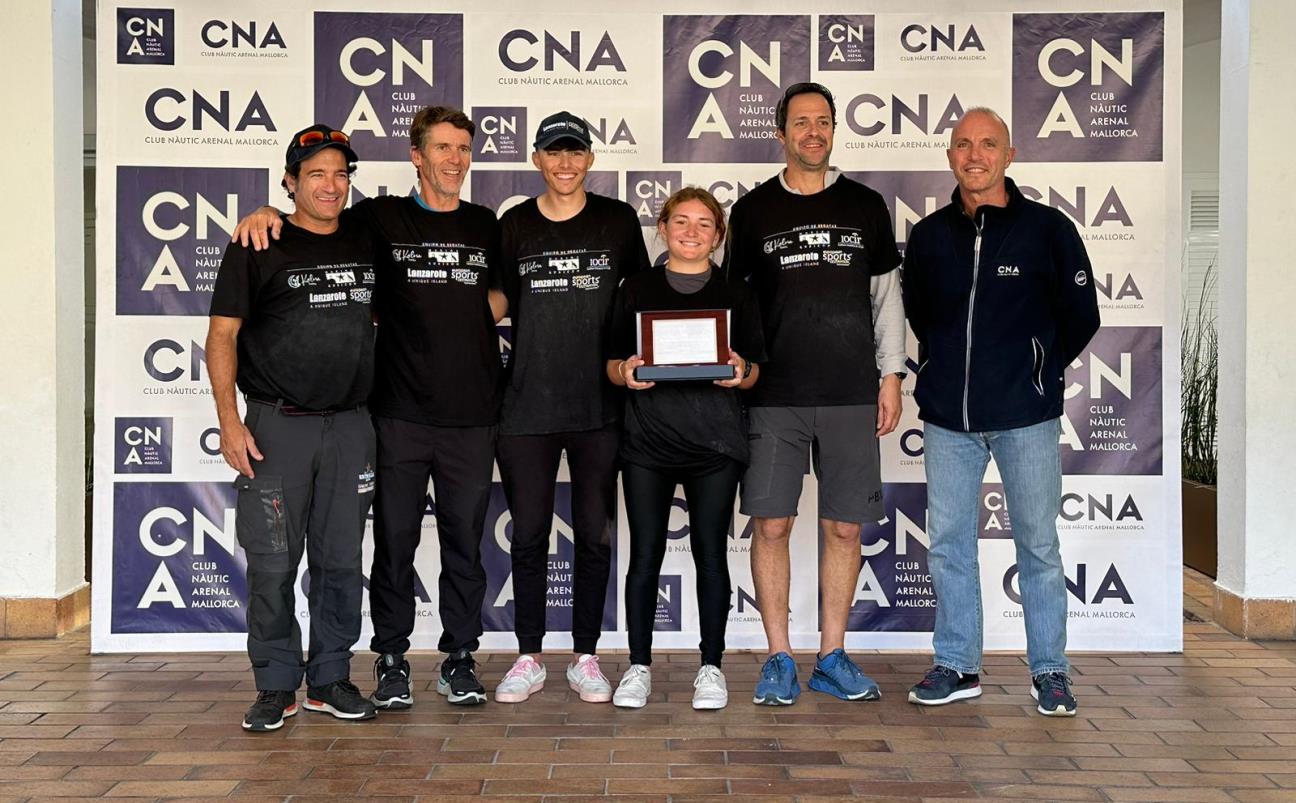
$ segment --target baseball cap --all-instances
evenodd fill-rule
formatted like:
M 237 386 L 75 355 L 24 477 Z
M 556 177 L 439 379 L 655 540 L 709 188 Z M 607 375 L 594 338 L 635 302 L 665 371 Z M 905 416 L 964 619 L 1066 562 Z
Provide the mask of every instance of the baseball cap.
M 348 135 L 325 124 L 318 123 L 297 133 L 290 140 L 285 159 L 285 168 L 291 168 L 326 148 L 335 147 L 342 151 L 348 163 L 359 162 L 358 156 L 350 146 L 350 139 Z
M 561 111 L 544 118 L 537 129 L 534 145 L 535 150 L 544 149 L 563 139 L 570 139 L 579 142 L 584 148 L 589 149 L 592 143 L 587 124 L 583 119 L 566 111 Z

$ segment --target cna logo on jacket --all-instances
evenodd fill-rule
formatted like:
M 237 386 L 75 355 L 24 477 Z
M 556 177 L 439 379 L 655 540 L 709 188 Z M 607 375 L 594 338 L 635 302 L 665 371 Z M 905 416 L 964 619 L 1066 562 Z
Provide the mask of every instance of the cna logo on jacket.
M 775 108 L 784 87 L 810 78 L 810 18 L 806 16 L 683 16 L 667 15 L 663 21 L 664 78 L 663 83 L 663 162 L 761 163 L 781 161 L 780 147 L 775 137 Z
M 116 313 L 123 315 L 207 315 L 220 263 L 237 220 L 267 202 L 268 171 L 254 168 L 117 167 L 116 242 Z
M 117 13 L 117 64 L 154 64 L 173 65 L 175 58 L 175 34 L 174 9 L 118 8 Z
M 200 57 L 221 59 L 236 58 L 287 58 L 288 46 L 275 20 L 212 18 L 203 23 L 198 34 L 203 47 L 199 50 Z
M 460 14 L 431 14 L 315 12 L 315 119 L 337 121 L 340 128 L 351 133 L 353 148 L 366 160 L 406 161 L 409 149 L 408 130 L 417 111 L 426 105 L 463 106 L 463 22 Z
M 882 524 L 866 523 L 861 530 L 861 569 L 854 600 L 848 618 L 848 630 L 929 631 L 934 627 L 936 601 L 927 560 L 930 541 L 927 531 L 926 486 L 921 483 L 890 483 L 883 486 L 883 501 L 887 518 Z
M 539 170 L 529 169 L 525 170 L 475 170 L 470 173 L 471 189 L 471 200 L 475 203 L 489 207 L 499 215 L 516 205 L 546 192 L 546 185 Z M 614 171 L 592 171 L 586 174 L 586 191 L 613 198 L 619 198 L 619 175 Z
M 909 237 L 913 226 L 922 219 L 950 202 L 951 194 L 957 184 L 948 170 L 938 171 L 893 171 L 849 172 L 847 176 L 873 189 L 883 196 L 895 227 L 897 245 L 902 248 Z
M 1085 350 L 1067 370 L 1063 386 L 1064 406 L 1060 444 L 1063 471 L 1067 474 L 1131 475 L 1157 475 L 1161 473 L 1163 444 L 1161 391 L 1162 369 L 1162 335 L 1160 327 L 1104 327 L 1097 332 Z
M 683 187 L 683 180 L 681 171 L 626 171 L 626 196 L 628 201 L 635 209 L 642 227 L 656 227 L 657 219 L 666 200 L 677 190 Z
M 117 314 L 206 315 L 223 254 L 237 220 L 266 202 L 267 170 L 252 168 L 117 167 Z
M 819 15 L 817 24 L 818 40 L 817 46 L 818 58 L 818 70 L 823 71 L 872 71 L 875 66 L 875 49 L 874 44 L 875 28 L 873 15 Z
M 471 118 L 477 126 L 477 133 L 473 140 L 473 159 L 480 162 L 526 162 L 530 150 L 528 143 L 527 109 L 523 107 L 490 106 L 486 107 L 473 107 Z
M 114 460 L 115 472 L 119 474 L 169 474 L 172 469 L 172 417 L 119 417 L 115 419 Z
M 1162 160 L 1164 75 L 1165 17 L 1163 12 L 1058 14 L 1016 14 L 1013 19 L 1013 68 L 1012 137 L 1019 161 L 1154 161 Z
M 230 482 L 134 482 L 113 484 L 113 498 L 111 631 L 115 633 L 245 632 L 246 560 L 238 540 L 236 526 L 236 492 Z
M 683 622 L 682 605 L 683 584 L 681 575 L 660 575 L 658 583 L 658 594 L 653 630 L 658 631 L 681 631 Z

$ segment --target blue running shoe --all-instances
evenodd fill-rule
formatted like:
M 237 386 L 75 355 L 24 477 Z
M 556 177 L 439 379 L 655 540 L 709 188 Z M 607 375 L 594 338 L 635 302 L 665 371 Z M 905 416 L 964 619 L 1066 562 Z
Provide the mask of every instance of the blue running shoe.
M 838 648 L 827 655 L 818 659 L 808 685 L 813 690 L 829 694 L 844 700 L 852 701 L 875 700 L 880 699 L 880 690 L 877 683 L 863 673 L 842 649 Z
M 796 674 L 796 667 L 792 657 L 785 652 L 780 652 L 768 659 L 762 667 L 761 676 L 755 688 L 753 703 L 761 705 L 792 705 L 802 692 Z

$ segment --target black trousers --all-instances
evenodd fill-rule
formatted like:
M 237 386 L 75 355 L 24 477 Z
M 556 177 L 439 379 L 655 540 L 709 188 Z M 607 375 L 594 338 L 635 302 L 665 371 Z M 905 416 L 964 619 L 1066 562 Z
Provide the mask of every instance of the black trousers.
M 497 453 L 501 476 L 513 524 L 511 555 L 513 578 L 515 631 L 521 654 L 540 653 L 545 632 L 548 555 L 554 515 L 554 488 L 562 452 L 566 450 L 571 482 L 571 501 L 575 547 L 572 629 L 574 651 L 594 654 L 600 634 L 610 567 L 616 501 L 616 460 L 619 441 L 618 427 L 611 426 L 596 430 L 539 435 L 510 435 L 500 436 Z
M 409 648 L 415 618 L 414 558 L 420 542 L 429 477 L 431 478 L 441 562 L 438 590 L 439 613 L 443 629 L 437 648 L 450 654 L 462 648 L 477 649 L 482 631 L 481 611 L 487 584 L 480 551 L 491 484 L 496 427 L 445 427 L 415 423 L 377 415 L 374 420 L 377 437 L 377 494 L 375 502 L 374 553 L 369 586 L 370 605 L 374 634 L 369 647 L 376 653 L 404 654 Z
M 625 602 L 631 663 L 649 665 L 659 589 L 659 577 L 667 543 L 668 523 L 675 487 L 682 483 L 688 508 L 690 545 L 695 568 L 701 639 L 700 646 L 702 665 L 721 666 L 731 593 L 727 556 L 728 538 L 732 522 L 735 495 L 744 466 L 730 459 L 720 468 L 702 474 L 686 471 L 663 471 L 632 464 L 623 465 L 622 479 L 630 533 L 630 558 L 626 581 Z
M 350 649 L 360 637 L 362 593 L 362 543 L 365 523 L 374 495 L 373 465 L 375 461 L 374 431 L 365 408 L 327 415 L 285 415 L 276 406 L 250 401 L 245 422 L 265 459 L 252 462 L 256 478 L 237 477 L 236 533 L 247 559 L 247 605 L 248 649 L 258 690 L 296 690 L 304 677 L 311 688 L 349 677 Z M 308 603 L 310 618 L 308 661 L 302 662 L 301 635 L 295 608 L 295 583 L 304 551 L 309 572 Z

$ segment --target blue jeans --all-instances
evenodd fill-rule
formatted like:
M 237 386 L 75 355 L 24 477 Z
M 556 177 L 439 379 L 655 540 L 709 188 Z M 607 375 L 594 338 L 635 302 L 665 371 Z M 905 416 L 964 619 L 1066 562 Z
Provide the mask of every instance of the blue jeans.
M 965 433 L 925 424 L 924 457 L 928 497 L 929 566 L 938 603 L 933 643 L 936 664 L 967 674 L 980 672 L 983 646 L 983 618 L 978 560 L 978 516 L 982 479 L 991 456 L 996 462 L 1003 482 L 1015 546 L 1026 633 L 1028 659 L 1032 676 L 1069 670 L 1066 658 L 1067 591 L 1056 526 L 1061 494 L 1061 471 L 1058 444 L 1061 424 L 1056 418 L 1036 425 L 1001 431 Z

